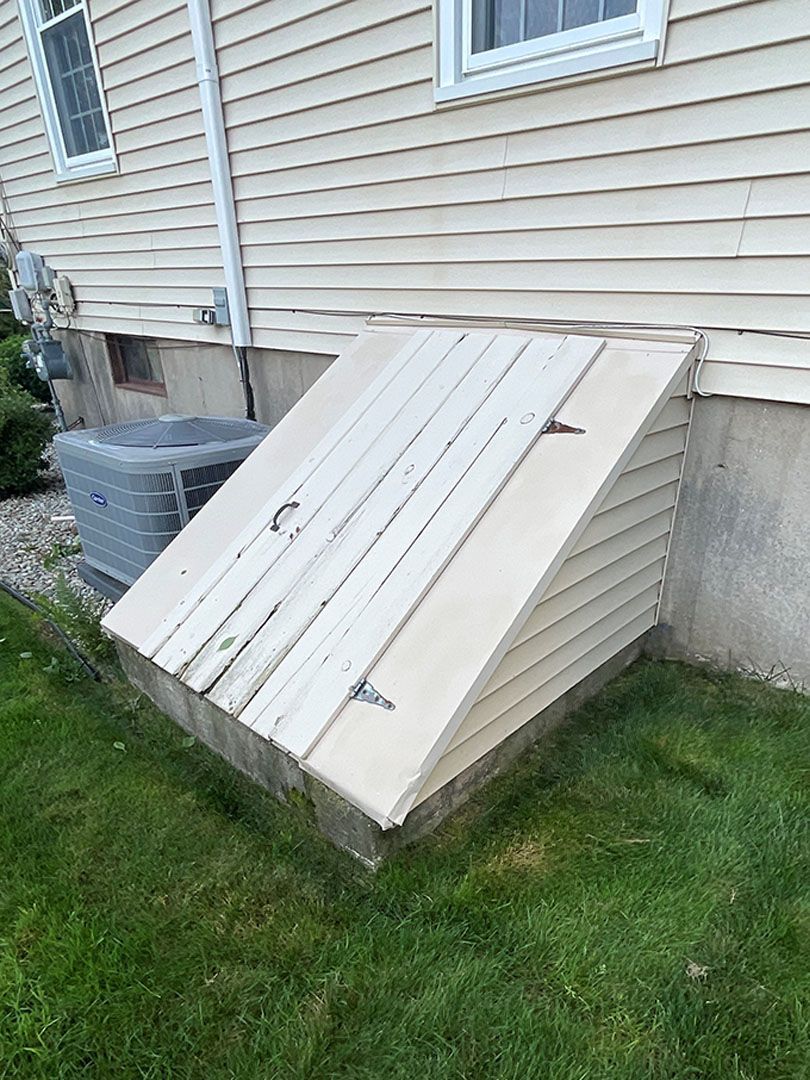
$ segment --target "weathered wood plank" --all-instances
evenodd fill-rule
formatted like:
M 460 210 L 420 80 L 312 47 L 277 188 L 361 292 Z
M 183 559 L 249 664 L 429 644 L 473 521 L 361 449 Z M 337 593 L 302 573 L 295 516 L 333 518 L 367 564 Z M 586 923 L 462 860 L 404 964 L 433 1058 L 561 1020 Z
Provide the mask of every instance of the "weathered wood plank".
M 266 609 L 274 612 L 244 651 L 225 672 L 208 696 L 225 710 L 238 714 L 268 677 L 278 662 L 330 601 L 339 588 L 389 526 L 401 529 L 405 504 L 423 484 L 429 483 L 433 491 L 436 465 L 461 433 L 529 340 L 524 336 L 475 334 L 464 339 L 447 359 L 459 370 L 467 366 L 469 370 L 373 492 L 330 541 L 328 536 L 303 572 L 296 566 L 280 575 L 276 566 L 263 584 Z M 197 678 L 204 687 L 211 671 L 197 672 L 202 652 L 184 677 L 191 686 Z
M 435 366 L 445 349 L 461 336 L 456 333 L 447 338 L 423 331 L 411 339 L 390 361 L 357 400 L 325 433 L 320 441 L 274 492 L 263 495 L 258 491 L 256 513 L 235 540 L 229 544 L 211 568 L 165 618 L 158 629 L 144 642 L 141 651 L 169 670 L 175 670 L 174 649 L 158 652 L 204 602 L 222 579 L 232 571 L 235 563 L 245 557 L 256 541 L 263 537 L 265 544 L 276 541 L 278 549 L 290 542 L 288 531 L 270 534 L 268 530 L 277 508 L 292 499 L 340 448 L 340 468 L 347 469 L 367 447 L 379 424 L 375 420 L 375 405 L 381 393 L 389 387 L 402 394 L 418 373 Z M 306 519 L 306 508 L 296 521 L 300 526 Z M 335 469 L 334 476 L 339 480 L 341 472 Z M 181 661 L 189 657 L 181 653 Z
M 558 408 L 586 372 L 604 344 L 603 339 L 567 338 L 559 348 L 550 352 L 548 342 L 534 341 L 523 351 L 464 432 L 442 460 L 443 499 L 431 516 L 416 497 L 405 508 L 417 530 L 415 537 L 402 520 L 385 534 L 374 550 L 375 566 L 363 566 L 333 608 L 337 616 L 327 638 L 318 642 L 304 664 L 290 653 L 290 678 L 285 683 L 281 667 L 244 712 L 242 719 L 298 756 L 304 756 L 348 699 L 348 684 L 363 676 L 424 596 Z
M 299 586 L 315 565 L 323 566 L 333 552 L 343 552 L 347 543 L 353 542 L 357 559 L 364 552 L 352 524 L 367 503 L 378 505 L 380 485 L 402 453 L 438 412 L 492 339 L 485 334 L 442 343 L 440 350 L 434 339 L 412 358 L 404 392 L 388 391 L 356 426 L 362 436 L 355 439 L 352 432 L 295 493 L 284 498 L 300 503 L 283 522 L 289 542 L 278 552 L 273 550 L 273 534 L 262 535 L 226 573 L 184 626 L 178 665 L 186 684 L 199 691 L 212 686 L 221 674 L 238 660 L 243 649 L 255 653 L 254 636 L 284 608 L 298 605 Z M 388 507 L 393 514 L 400 491 L 389 494 Z M 315 611 L 324 603 L 324 595 L 316 598 Z

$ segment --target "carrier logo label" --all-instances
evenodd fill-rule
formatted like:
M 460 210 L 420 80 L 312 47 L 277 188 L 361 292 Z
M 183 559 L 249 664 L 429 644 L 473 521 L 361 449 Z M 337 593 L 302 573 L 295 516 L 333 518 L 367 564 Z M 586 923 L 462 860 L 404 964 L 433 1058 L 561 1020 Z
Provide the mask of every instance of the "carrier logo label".
M 106 507 L 108 504 L 108 500 L 103 494 L 96 491 L 90 491 L 90 497 L 93 502 L 100 507 Z

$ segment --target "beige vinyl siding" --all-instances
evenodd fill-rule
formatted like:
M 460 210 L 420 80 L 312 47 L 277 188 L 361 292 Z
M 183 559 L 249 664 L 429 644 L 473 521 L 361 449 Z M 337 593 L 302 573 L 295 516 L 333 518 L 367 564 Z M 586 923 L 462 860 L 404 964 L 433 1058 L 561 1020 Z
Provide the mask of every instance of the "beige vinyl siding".
M 807 333 L 810 323 L 810 36 L 805 0 L 672 0 L 662 64 L 579 77 L 439 107 L 433 103 L 433 13 L 429 0 L 315 0 L 307 5 L 284 5 L 266 0 L 214 0 L 212 6 L 254 339 L 259 346 L 335 354 L 361 329 L 368 312 L 673 323 L 709 328 L 710 354 L 702 375 L 705 390 L 810 403 L 810 341 L 776 335 Z M 56 186 L 14 0 L 0 0 L 0 167 L 8 213 L 23 242 L 41 252 L 76 283 L 79 327 L 226 341 L 227 331 L 193 325 L 189 308 L 206 302 L 222 278 L 186 8 L 180 0 L 156 8 L 147 1 L 89 0 L 121 174 Z
M 678 323 L 716 327 L 704 379 L 720 390 L 729 363 L 729 391 L 771 396 L 769 364 L 780 351 L 779 339 L 747 334 L 739 356 L 738 328 L 799 332 L 810 327 L 810 226 L 798 231 L 780 222 L 807 214 L 810 144 L 810 35 L 803 0 L 758 0 L 742 4 L 673 0 L 663 66 L 562 81 L 557 84 L 436 109 L 432 96 L 432 5 L 414 0 L 380 5 L 369 0 L 319 5 L 304 17 L 267 2 L 246 6 L 218 0 L 214 12 L 247 280 L 257 343 L 327 350 L 352 336 L 366 310 Z M 778 373 L 779 394 L 810 401 L 810 349 L 795 341 L 792 366 Z M 342 334 L 335 318 L 299 329 L 284 309 L 350 311 Z
M 690 403 L 680 392 L 668 401 L 642 442 L 482 691 L 420 791 L 419 802 L 443 786 L 654 624 L 688 430 Z
M 185 2 L 172 1 L 157 13 L 149 0 L 126 3 L 92 0 L 89 7 L 120 172 L 57 185 L 15 3 L 5 0 L 0 27 L 3 61 L 0 77 L 0 169 L 7 212 L 20 243 L 38 251 L 73 283 L 78 306 L 74 322 L 78 329 L 127 332 L 165 337 L 228 341 L 227 331 L 197 327 L 191 320 L 191 307 L 210 304 L 212 287 L 224 284 Z

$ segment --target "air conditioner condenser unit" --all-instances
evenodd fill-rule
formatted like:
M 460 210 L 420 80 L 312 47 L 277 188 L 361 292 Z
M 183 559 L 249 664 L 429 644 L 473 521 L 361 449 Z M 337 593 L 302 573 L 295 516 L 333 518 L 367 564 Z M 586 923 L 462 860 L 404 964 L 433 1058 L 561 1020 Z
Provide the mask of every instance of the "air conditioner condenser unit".
M 232 418 L 165 415 L 155 419 L 138 420 L 95 429 L 56 434 L 54 442 L 74 514 L 87 566 L 103 575 L 100 585 L 97 575 L 83 575 L 98 588 L 106 577 L 121 585 L 107 594 L 119 594 L 131 585 L 266 436 L 270 429 L 252 421 Z

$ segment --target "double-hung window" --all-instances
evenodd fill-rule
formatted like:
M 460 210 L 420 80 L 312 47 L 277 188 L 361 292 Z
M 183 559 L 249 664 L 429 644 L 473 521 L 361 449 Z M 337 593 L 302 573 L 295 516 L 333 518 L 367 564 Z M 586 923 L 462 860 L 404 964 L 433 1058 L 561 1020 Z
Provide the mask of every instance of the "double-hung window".
M 116 166 L 108 119 L 102 96 L 98 65 L 92 40 L 85 0 L 19 0 L 21 17 L 58 180 L 65 180 L 114 171 Z
M 438 72 L 436 97 L 439 101 L 612 67 L 656 58 L 667 0 L 438 0 Z

